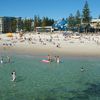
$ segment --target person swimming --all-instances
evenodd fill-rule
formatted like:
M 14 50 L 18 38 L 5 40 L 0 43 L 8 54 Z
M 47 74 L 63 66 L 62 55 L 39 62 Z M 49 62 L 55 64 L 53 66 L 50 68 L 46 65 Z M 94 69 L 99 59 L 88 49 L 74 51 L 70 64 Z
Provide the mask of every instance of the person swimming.
M 84 72 L 85 71 L 83 67 L 81 68 L 81 72 Z

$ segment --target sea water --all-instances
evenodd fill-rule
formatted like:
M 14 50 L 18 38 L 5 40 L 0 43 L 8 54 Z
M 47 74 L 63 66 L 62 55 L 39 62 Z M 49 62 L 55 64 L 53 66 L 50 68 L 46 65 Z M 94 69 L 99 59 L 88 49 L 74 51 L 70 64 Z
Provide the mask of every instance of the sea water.
M 9 64 L 7 61 L 6 55 L 2 55 L 4 59 L 4 63 L 2 64 L 0 64 L 0 100 L 100 100 L 100 58 L 88 57 L 62 57 L 61 59 L 61 63 L 59 63 L 59 64 L 54 61 L 50 63 L 44 63 L 40 61 L 43 59 L 48 59 L 44 56 L 39 56 L 19 55 L 10 55 L 11 61 Z M 16 71 L 16 78 L 15 82 L 11 82 L 12 78 L 11 73 L 14 71 Z M 81 71 L 81 68 L 84 68 L 84 71 Z

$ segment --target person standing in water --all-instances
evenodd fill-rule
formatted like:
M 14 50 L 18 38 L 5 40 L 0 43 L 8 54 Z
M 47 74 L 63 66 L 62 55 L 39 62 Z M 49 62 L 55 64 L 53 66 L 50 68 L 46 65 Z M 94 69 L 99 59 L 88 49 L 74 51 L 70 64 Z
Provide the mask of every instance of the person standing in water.
M 59 56 L 57 56 L 56 61 L 58 63 L 60 63 L 60 59 Z
M 1 62 L 2 65 L 3 61 L 3 59 L 2 57 L 0 62 Z
M 15 81 L 16 79 L 16 72 L 14 70 L 12 73 L 12 81 Z
M 55 55 L 54 57 L 54 61 L 57 61 L 57 57 Z
M 50 61 L 52 60 L 50 55 L 48 55 L 48 61 L 52 62 Z
M 8 56 L 7 55 L 8 63 L 10 63 L 10 57 Z

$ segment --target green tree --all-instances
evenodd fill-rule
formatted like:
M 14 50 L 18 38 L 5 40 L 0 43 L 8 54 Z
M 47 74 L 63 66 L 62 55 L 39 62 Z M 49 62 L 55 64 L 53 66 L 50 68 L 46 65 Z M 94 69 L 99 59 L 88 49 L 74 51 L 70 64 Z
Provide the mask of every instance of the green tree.
M 52 19 L 47 18 L 49 17 L 43 17 L 42 20 L 42 27 L 47 26 L 52 26 L 54 24 L 54 20 Z
M 18 32 L 22 30 L 23 30 L 23 18 L 22 20 L 20 16 L 17 20 L 17 27 L 16 31 L 18 31 Z
M 70 13 L 70 15 L 67 20 L 68 22 L 68 28 L 71 30 L 73 30 L 75 26 L 75 18 L 72 13 L 71 15 Z
M 91 18 L 90 15 L 90 11 L 87 0 L 86 2 L 83 9 L 83 21 L 82 19 L 83 23 L 87 23 L 85 24 L 90 23 Z
M 86 34 L 88 29 L 89 29 L 88 25 L 89 26 L 91 19 L 89 6 L 87 1 L 86 0 L 83 10 L 82 18 L 82 22 L 84 25 L 85 30 Z
M 80 30 L 81 22 L 81 15 L 79 10 L 77 10 L 75 17 L 75 24 L 77 25 L 75 25 L 77 28 L 79 33 Z
M 42 27 L 43 27 L 47 26 L 47 22 L 48 18 L 44 17 L 43 16 L 42 23 Z
M 37 17 L 38 27 L 41 27 L 42 25 L 42 21 L 40 17 L 39 16 Z
M 52 26 L 54 24 L 54 20 L 53 19 L 49 19 L 48 26 Z
M 42 20 L 39 16 L 35 15 L 34 18 L 34 31 L 36 31 L 36 27 L 40 27 L 51 26 L 54 24 L 54 20 L 52 19 L 47 18 L 49 17 L 43 17 Z
M 32 19 L 25 19 L 24 22 L 24 31 L 29 31 L 30 33 L 32 26 L 31 28 L 32 24 Z
M 42 25 L 43 27 L 46 26 L 52 26 L 54 24 L 54 20 L 47 17 L 43 17 L 42 21 Z
M 41 26 L 42 23 L 40 17 L 36 15 L 34 17 L 34 31 L 37 29 L 35 28 Z

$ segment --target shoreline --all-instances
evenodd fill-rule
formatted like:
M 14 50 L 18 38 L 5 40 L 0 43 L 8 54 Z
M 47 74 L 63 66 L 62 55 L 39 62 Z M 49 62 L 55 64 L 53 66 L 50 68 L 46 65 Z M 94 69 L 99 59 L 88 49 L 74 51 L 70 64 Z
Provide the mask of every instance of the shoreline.
M 57 56 L 58 55 L 62 57 L 100 57 L 100 51 L 99 53 L 100 48 L 99 50 L 95 50 L 94 48 L 94 50 L 92 49 L 91 51 L 83 50 L 78 50 L 76 49 L 75 51 L 75 48 L 70 48 L 73 50 L 69 50 L 65 51 L 67 50 L 64 50 L 60 49 L 62 50 L 56 49 L 55 50 L 52 48 L 47 49 L 49 48 L 31 48 L 33 47 L 28 48 L 24 47 L 20 48 L 16 47 L 11 47 L 13 48 L 8 48 L 4 50 L 3 48 L 0 48 L 0 55 L 6 54 L 10 55 L 9 54 L 13 55 L 11 54 L 22 55 L 28 55 L 37 56 L 41 55 L 39 56 L 44 56 L 45 54 L 45 56 L 49 54 L 49 55 L 53 56 Z

